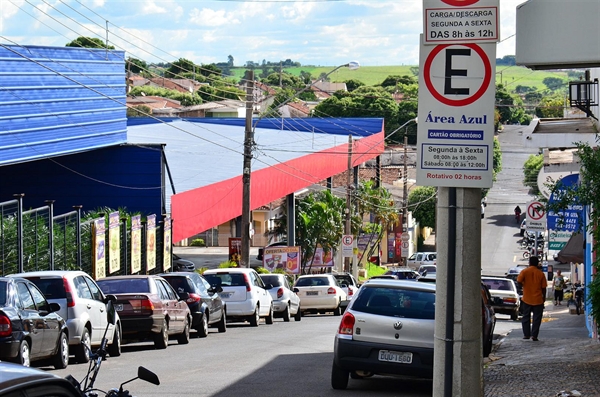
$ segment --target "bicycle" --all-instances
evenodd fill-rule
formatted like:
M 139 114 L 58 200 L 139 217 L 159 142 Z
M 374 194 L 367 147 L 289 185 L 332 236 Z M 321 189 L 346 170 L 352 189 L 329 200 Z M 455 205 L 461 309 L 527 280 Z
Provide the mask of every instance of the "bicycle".
M 584 309 L 583 305 L 584 297 L 584 290 L 585 290 L 584 286 L 578 283 L 574 285 L 575 289 L 574 292 L 575 302 L 575 306 L 576 314 L 579 315 L 583 313 Z

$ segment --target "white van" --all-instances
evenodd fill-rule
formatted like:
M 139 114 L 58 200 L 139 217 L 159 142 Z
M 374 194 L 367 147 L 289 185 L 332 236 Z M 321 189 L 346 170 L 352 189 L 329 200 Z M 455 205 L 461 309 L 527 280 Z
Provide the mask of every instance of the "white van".
M 411 255 L 407 260 L 407 264 L 411 269 L 416 270 L 423 265 L 436 265 L 437 253 L 435 252 L 416 252 Z

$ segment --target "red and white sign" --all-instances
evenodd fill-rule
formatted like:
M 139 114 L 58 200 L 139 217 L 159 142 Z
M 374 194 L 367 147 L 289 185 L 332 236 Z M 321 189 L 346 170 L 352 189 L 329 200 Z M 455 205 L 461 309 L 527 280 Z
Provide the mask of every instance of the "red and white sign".
M 408 257 L 409 255 L 409 244 L 411 244 L 407 241 L 403 241 L 401 245 L 401 256 L 404 257 Z
M 343 235 L 342 240 L 342 257 L 353 257 L 354 252 L 353 251 L 354 248 L 356 244 L 355 243 L 355 239 L 353 235 Z
M 547 218 L 546 212 L 544 204 L 538 201 L 532 201 L 527 204 L 526 210 L 527 218 L 526 227 L 528 231 L 540 231 L 542 232 L 546 230 Z
M 500 39 L 499 22 L 499 0 L 424 0 L 424 41 L 426 45 L 439 44 L 489 42 L 496 42 Z

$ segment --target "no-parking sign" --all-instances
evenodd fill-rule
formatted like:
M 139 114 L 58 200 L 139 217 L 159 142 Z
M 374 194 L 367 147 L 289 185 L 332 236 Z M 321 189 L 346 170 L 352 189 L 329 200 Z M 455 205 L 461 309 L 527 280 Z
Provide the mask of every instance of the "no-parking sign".
M 544 232 L 546 229 L 547 216 L 544 204 L 538 201 L 532 201 L 527 204 L 526 211 L 527 222 L 526 223 L 526 227 L 528 231 L 537 231 Z

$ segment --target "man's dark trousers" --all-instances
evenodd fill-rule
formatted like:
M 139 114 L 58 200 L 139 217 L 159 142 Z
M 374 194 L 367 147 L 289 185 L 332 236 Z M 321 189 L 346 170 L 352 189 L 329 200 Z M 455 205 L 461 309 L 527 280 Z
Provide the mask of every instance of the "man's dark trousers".
M 528 338 L 530 337 L 537 338 L 538 336 L 541 323 L 543 315 L 544 304 L 536 305 L 530 305 L 523 301 L 521 301 L 522 310 L 523 314 L 522 319 L 522 328 L 524 337 Z M 531 316 L 533 316 L 533 321 L 531 324 Z

